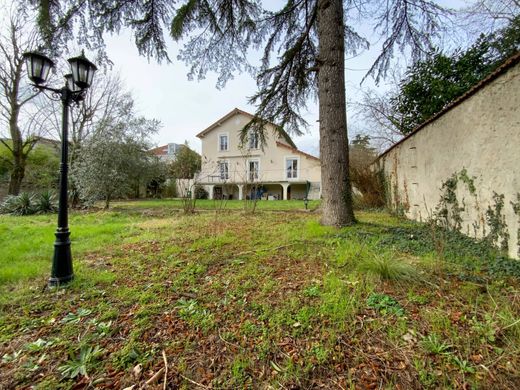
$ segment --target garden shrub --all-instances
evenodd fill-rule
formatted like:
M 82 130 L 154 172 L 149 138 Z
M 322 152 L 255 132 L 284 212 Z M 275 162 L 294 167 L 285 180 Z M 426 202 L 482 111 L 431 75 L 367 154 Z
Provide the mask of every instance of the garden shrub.
M 42 193 L 34 195 L 32 195 L 26 192 L 23 192 L 18 195 L 9 195 L 0 205 L 0 213 L 4 214 L 19 215 L 43 214 L 56 212 L 58 208 L 56 203 L 54 194 L 50 191 L 46 191 Z

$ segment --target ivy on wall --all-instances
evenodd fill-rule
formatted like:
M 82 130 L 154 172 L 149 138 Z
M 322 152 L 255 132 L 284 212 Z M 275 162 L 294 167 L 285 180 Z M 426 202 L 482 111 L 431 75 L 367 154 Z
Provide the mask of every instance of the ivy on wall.
M 470 176 L 464 167 L 461 171 L 455 172 L 441 184 L 441 195 L 433 213 L 429 214 L 429 220 L 436 225 L 451 231 L 461 231 L 464 224 L 464 214 L 468 209 L 467 199 L 460 195 L 465 192 L 472 196 L 471 207 L 475 209 L 475 216 L 472 221 L 467 221 L 467 236 L 471 236 L 470 231 L 472 226 L 474 238 L 481 237 L 507 255 L 510 241 L 510 234 L 506 219 L 505 210 L 507 206 L 505 200 L 505 195 L 493 191 L 492 202 L 484 212 L 481 207 L 481 203 L 478 197 L 475 176 Z M 407 211 L 407 190 L 406 181 L 404 181 L 404 196 L 399 189 L 396 164 L 394 164 L 394 168 L 389 177 L 384 177 L 387 203 L 392 211 L 401 215 Z M 518 220 L 518 228 L 516 232 L 517 240 L 517 252 L 520 256 L 520 193 L 516 193 L 516 200 L 510 202 L 512 209 Z

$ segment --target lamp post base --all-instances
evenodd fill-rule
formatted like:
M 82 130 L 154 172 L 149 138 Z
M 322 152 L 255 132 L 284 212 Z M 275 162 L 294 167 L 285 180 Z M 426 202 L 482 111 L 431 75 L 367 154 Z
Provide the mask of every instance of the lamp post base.
M 74 278 L 72 260 L 70 245 L 71 245 L 70 238 L 70 232 L 67 228 L 62 230 L 58 229 L 55 234 L 56 238 L 54 245 L 54 253 L 51 276 L 48 282 L 49 286 L 53 287 L 65 284 L 69 282 Z

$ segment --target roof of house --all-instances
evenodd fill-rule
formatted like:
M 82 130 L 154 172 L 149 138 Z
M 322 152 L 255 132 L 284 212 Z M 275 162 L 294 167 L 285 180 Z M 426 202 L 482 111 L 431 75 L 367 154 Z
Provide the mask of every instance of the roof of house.
M 240 109 L 236 108 L 230 112 L 196 135 L 197 137 L 202 138 L 207 134 L 213 130 L 227 120 L 235 115 L 240 114 L 250 117 L 252 120 L 256 116 Z M 291 147 L 296 148 L 296 146 L 290 137 L 282 128 L 275 124 L 271 123 L 271 124 L 279 129 L 280 134 L 283 138 Z
M 520 62 L 520 51 L 519 51 L 508 59 L 493 72 L 471 88 L 466 93 L 455 99 L 440 111 L 415 128 L 414 130 L 379 155 L 376 161 L 409 138 L 413 136 L 429 124 L 437 119 L 469 98 L 503 74 Z
M 168 145 L 162 145 L 164 146 L 159 146 L 155 148 L 149 150 L 149 152 L 150 152 L 156 156 L 168 155 Z
M 321 160 L 319 158 L 304 152 L 283 143 L 277 141 L 276 144 L 278 146 L 286 148 L 290 150 L 294 153 L 302 155 L 310 159 L 313 159 L 319 161 Z

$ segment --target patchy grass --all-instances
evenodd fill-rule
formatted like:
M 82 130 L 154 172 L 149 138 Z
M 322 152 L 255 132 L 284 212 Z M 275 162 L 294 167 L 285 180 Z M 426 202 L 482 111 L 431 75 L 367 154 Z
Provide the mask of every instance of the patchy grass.
M 162 207 L 127 203 L 116 211 L 72 215 L 71 222 L 76 278 L 67 289 L 42 290 L 51 264 L 54 217 L 0 217 L 0 236 L 4 244 L 0 261 L 0 388 L 30 387 L 44 388 L 122 388 L 151 381 L 160 389 L 165 380 L 170 388 L 462 388 L 515 388 L 520 380 L 520 302 L 518 279 L 506 275 L 514 266 L 503 267 L 499 274 L 491 266 L 495 253 L 468 241 L 449 238 L 441 260 L 422 226 L 381 213 L 358 212 L 359 225 L 341 229 L 319 226 L 317 214 L 294 212 L 261 212 L 246 217 L 241 211 L 214 211 L 185 216 L 180 213 L 169 214 L 171 203 L 167 200 Z M 140 212 L 155 208 L 155 213 Z

